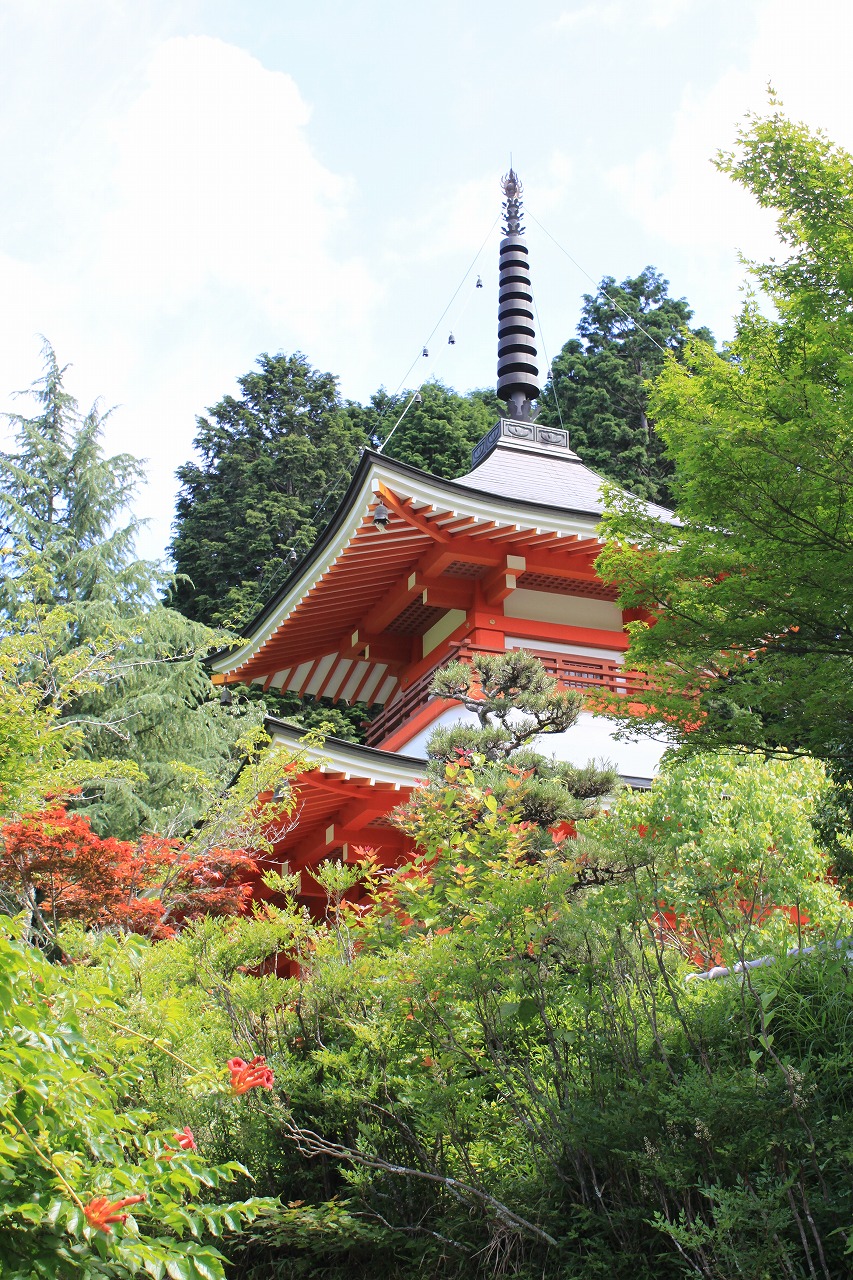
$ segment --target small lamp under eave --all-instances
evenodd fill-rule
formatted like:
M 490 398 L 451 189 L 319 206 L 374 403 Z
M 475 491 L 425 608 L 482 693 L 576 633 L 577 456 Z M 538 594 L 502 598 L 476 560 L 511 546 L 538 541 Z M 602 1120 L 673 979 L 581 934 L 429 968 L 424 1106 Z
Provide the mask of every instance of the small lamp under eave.
M 233 696 L 229 686 L 227 684 L 222 686 L 219 699 L 220 705 L 223 707 L 231 707 L 233 703 Z
M 374 510 L 373 515 L 373 525 L 383 533 L 387 528 L 390 517 L 390 510 L 380 501 Z

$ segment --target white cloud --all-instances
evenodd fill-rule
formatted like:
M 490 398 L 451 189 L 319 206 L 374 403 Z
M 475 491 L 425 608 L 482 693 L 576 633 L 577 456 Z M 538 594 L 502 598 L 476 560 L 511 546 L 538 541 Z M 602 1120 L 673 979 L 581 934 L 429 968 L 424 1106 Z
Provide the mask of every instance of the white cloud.
M 114 176 L 117 201 L 105 220 L 99 264 L 103 277 L 121 281 L 126 292 L 168 312 L 216 287 L 241 292 L 276 318 L 286 315 L 290 324 L 308 337 L 325 322 L 332 304 L 339 318 L 354 323 L 376 294 L 366 270 L 357 260 L 339 261 L 329 248 L 354 193 L 344 179 L 324 167 L 313 153 L 305 130 L 311 114 L 290 75 L 266 70 L 253 56 L 209 36 L 170 39 L 160 46 L 149 69 L 148 86 L 115 129 L 118 163 Z
M 560 13 L 553 24 L 559 30 L 575 30 L 583 28 L 613 28 L 619 25 L 639 24 L 658 28 L 667 27 L 686 15 L 695 0 L 634 0 L 628 5 L 622 0 L 610 0 L 610 3 L 589 3 Z
M 174 468 L 190 455 L 195 415 L 232 388 L 234 376 L 249 369 L 258 350 L 306 348 L 318 362 L 333 364 L 334 352 L 345 348 L 353 362 L 370 345 L 372 312 L 382 292 L 362 260 L 337 248 L 357 193 L 349 179 L 325 167 L 310 145 L 310 111 L 291 76 L 269 70 L 247 52 L 209 36 L 167 38 L 156 46 L 140 84 L 122 99 L 106 128 L 100 118 L 72 124 L 75 155 L 59 157 L 50 236 L 34 235 L 0 260 L 4 305 L 0 318 L 0 398 L 37 373 L 38 333 L 46 333 L 61 359 L 75 361 L 68 385 L 87 408 L 97 394 L 124 403 L 109 427 L 108 449 L 129 449 L 150 459 L 146 507 L 157 512 L 170 511 Z M 144 546 L 156 554 L 167 534 L 161 517 Z
M 572 30 L 586 26 L 613 26 L 619 21 L 623 14 L 623 5 L 619 3 L 589 3 L 575 9 L 563 11 L 556 19 L 554 25 L 557 29 L 566 30 Z
M 645 24 L 657 28 L 664 28 L 671 25 L 687 15 L 693 4 L 694 0 L 641 0 L 635 11 Z
M 823 0 L 804 17 L 799 0 L 763 0 L 756 11 L 755 37 L 741 66 L 727 70 L 706 92 L 698 93 L 689 86 L 684 92 L 667 141 L 637 156 L 633 163 L 610 170 L 610 183 L 646 231 L 683 250 L 689 250 L 698 273 L 704 260 L 709 270 L 717 269 L 727 249 L 730 294 L 744 274 L 734 250 L 742 250 L 747 257 L 762 259 L 778 251 L 773 214 L 759 209 L 750 195 L 717 171 L 711 162 L 718 150 L 730 148 L 747 111 L 765 112 L 767 83 L 772 80 L 790 116 L 804 119 L 813 127 L 823 126 L 835 140 L 853 150 L 853 123 L 847 90 L 848 52 L 853 34 L 853 12 L 847 0 Z

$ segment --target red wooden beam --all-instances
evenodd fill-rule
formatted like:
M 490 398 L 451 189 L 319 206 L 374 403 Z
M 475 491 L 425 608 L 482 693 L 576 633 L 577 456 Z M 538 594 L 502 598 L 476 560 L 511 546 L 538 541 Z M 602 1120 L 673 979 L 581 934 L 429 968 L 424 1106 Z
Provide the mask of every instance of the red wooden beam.
M 295 691 L 299 697 L 304 696 L 305 691 L 308 687 L 316 672 L 322 660 L 322 655 L 320 658 L 316 658 L 311 665 L 307 674 L 300 683 L 299 687 Z
M 404 609 L 422 593 L 425 585 L 416 572 L 411 572 L 401 581 L 395 582 L 378 603 L 371 607 L 358 623 L 356 629 L 361 632 L 377 634 L 382 632 Z
M 504 618 L 501 626 L 506 632 L 523 639 L 577 643 L 595 647 L 623 652 L 629 648 L 628 636 L 624 632 L 534 621 L 517 618 Z M 478 625 L 483 625 L 485 615 L 479 615 Z
M 518 555 L 506 555 L 499 566 L 480 583 L 484 601 L 488 604 L 493 605 L 499 604 L 516 588 L 518 578 L 526 569 L 526 558 Z
M 370 678 L 374 675 L 377 664 L 371 660 L 367 664 L 366 669 L 361 678 L 353 690 L 348 700 L 352 705 L 359 701 L 359 696 Z
M 423 512 L 433 510 L 427 506 L 417 513 L 411 507 L 411 499 L 402 500 L 381 482 L 378 487 L 378 492 L 382 502 L 405 522 L 422 533 L 426 534 L 432 541 L 442 543 L 450 541 L 450 535 L 444 532 L 426 519 Z
M 338 649 L 342 656 L 369 658 L 371 662 L 382 662 L 407 663 L 411 658 L 411 638 L 370 633 L 358 628 L 350 633 L 348 644 L 343 640 Z
M 473 603 L 474 585 L 472 581 L 464 579 L 454 580 L 444 579 L 438 582 L 433 582 L 424 588 L 422 595 L 422 603 L 427 606 L 445 609 L 469 609 Z

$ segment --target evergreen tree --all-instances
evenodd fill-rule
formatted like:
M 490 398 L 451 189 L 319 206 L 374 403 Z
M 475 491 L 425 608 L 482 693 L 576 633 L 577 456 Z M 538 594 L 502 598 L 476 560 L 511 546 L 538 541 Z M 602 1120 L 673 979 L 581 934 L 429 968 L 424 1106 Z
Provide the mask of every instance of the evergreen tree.
M 300 557 L 313 545 L 345 488 L 368 437 L 341 402 L 335 376 L 313 369 L 304 355 L 260 354 L 257 369 L 238 379 L 241 397 L 226 396 L 199 419 L 194 445 L 200 460 L 187 462 L 176 472 L 181 483 L 171 549 L 178 576 L 172 600 L 177 608 L 189 618 L 211 624 L 227 623 L 238 628 L 265 602 Z
M 561 690 L 536 656 L 523 650 L 497 654 L 477 654 L 472 663 L 454 662 L 439 671 L 432 682 L 431 693 L 458 701 L 477 717 L 478 724 L 464 723 L 437 728 L 428 740 L 429 777 L 432 788 L 446 786 L 446 767 L 476 760 L 481 777 L 498 803 L 509 802 L 526 822 L 541 829 L 536 847 L 549 845 L 554 824 L 572 823 L 595 815 L 603 796 L 614 793 L 621 784 L 613 766 L 590 761 L 583 768 L 547 756 L 535 745 L 545 734 L 566 732 L 576 724 L 585 702 L 578 690 Z
M 383 389 L 375 393 L 368 407 L 352 406 L 356 417 L 377 447 L 388 441 L 383 451 L 389 457 L 445 478 L 456 478 L 470 470 L 472 449 L 494 424 L 503 410 L 494 392 L 480 389 L 461 396 L 438 380 L 425 383 L 417 392 L 410 390 L 391 396 Z M 393 429 L 405 410 L 405 415 Z
M 641 497 L 666 504 L 671 498 L 669 481 L 674 469 L 649 415 L 646 381 L 661 372 L 668 353 L 682 359 L 692 312 L 685 299 L 672 299 L 668 293 L 668 282 L 650 266 L 618 285 L 613 277 L 604 277 L 596 295 L 586 294 L 578 332 L 581 338 L 568 341 L 553 364 L 553 376 L 543 392 L 539 421 L 546 425 L 569 428 L 571 445 L 588 465 Z M 697 329 L 693 335 L 708 342 L 714 341 L 708 329 Z
M 187 788 L 187 768 L 214 774 L 228 769 L 232 745 L 245 727 L 246 711 L 226 713 L 213 697 L 203 658 L 230 639 L 228 633 L 211 631 L 158 603 L 167 583 L 154 565 L 136 558 L 134 544 L 139 522 L 126 510 L 142 477 L 141 463 L 129 456 L 104 457 L 101 438 L 105 415 L 95 406 L 85 415 L 64 386 L 64 373 L 48 343 L 44 345 L 45 372 L 30 390 L 38 408 L 35 416 L 11 415 L 16 437 L 14 450 L 0 456 L 0 524 L 4 537 L 0 628 L 26 658 L 15 665 L 15 688 L 43 688 L 61 724 L 73 725 L 77 753 L 90 761 L 120 761 L 136 768 L 104 770 L 113 777 L 85 787 L 79 801 L 100 833 L 132 839 L 143 829 L 176 832 L 199 817 L 198 788 Z M 75 673 L 65 696 L 59 686 L 69 661 Z
M 80 634 L 93 635 L 112 615 L 118 600 L 125 611 L 139 609 L 151 601 L 153 566 L 137 560 L 133 550 L 140 523 L 127 509 L 145 473 L 141 463 L 126 453 L 105 459 L 101 446 L 102 430 L 109 416 L 94 405 L 85 415 L 80 413 L 75 399 L 65 390 L 63 380 L 67 367 L 61 368 L 49 343 L 43 343 L 44 373 L 25 394 L 34 399 L 39 410 L 36 416 L 5 415 L 15 433 L 15 449 L 0 455 L 0 524 L 3 536 L 3 577 L 0 586 L 0 619 L 14 618 L 32 586 L 29 570 L 35 556 L 51 581 L 52 604 L 73 605 Z

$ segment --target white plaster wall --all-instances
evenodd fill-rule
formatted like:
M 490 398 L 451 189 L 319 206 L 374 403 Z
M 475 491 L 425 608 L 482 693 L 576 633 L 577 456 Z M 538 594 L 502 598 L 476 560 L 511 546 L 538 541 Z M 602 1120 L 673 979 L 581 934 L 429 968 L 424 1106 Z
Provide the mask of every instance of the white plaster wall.
M 504 613 L 506 617 L 615 631 L 623 631 L 622 613 L 618 606 L 611 602 L 575 596 L 519 588 L 511 592 L 504 602 Z
M 596 717 L 584 710 L 573 728 L 565 733 L 541 735 L 534 745 L 545 754 L 580 766 L 593 759 L 600 763 L 613 763 L 621 775 L 640 778 L 654 777 L 667 742 L 643 738 L 636 742 L 624 742 L 613 740 L 614 724 L 605 717 Z M 411 740 L 397 748 L 402 754 L 425 756 L 426 742 L 435 728 L 460 723 L 477 724 L 477 716 L 461 707 L 453 707 L 446 710 L 426 729 L 413 736 Z
M 505 649 L 510 650 L 524 649 L 535 654 L 538 652 L 574 654 L 604 659 L 624 666 L 625 658 L 625 652 L 621 650 L 582 645 L 577 643 L 567 644 L 554 641 L 539 641 L 506 635 L 505 640 Z

